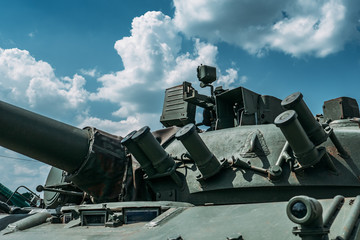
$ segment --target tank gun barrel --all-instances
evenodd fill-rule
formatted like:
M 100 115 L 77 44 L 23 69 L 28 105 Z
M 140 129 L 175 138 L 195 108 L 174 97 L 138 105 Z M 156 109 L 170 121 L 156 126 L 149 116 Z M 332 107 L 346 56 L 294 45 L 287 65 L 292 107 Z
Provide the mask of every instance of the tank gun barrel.
M 0 101 L 0 127 L 1 131 L 0 138 L 0 145 L 19 153 L 64 170 L 71 173 L 79 169 L 89 150 L 90 135 L 89 131 L 77 128 L 66 124 L 40 115 Z
M 63 170 L 67 172 L 67 179 L 71 181 L 81 189 L 86 192 L 97 201 L 109 201 L 118 200 L 121 191 L 122 183 L 126 171 L 127 161 L 124 148 L 120 143 L 122 138 L 90 127 L 80 129 L 69 125 L 0 101 L 0 146 L 4 147 L 37 160 Z

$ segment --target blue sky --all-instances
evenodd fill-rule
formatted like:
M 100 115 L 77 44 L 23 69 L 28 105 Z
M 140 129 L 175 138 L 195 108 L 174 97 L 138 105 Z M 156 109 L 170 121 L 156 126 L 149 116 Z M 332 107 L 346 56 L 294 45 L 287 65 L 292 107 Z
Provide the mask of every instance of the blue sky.
M 321 113 L 323 101 L 342 96 L 355 97 L 359 103 L 360 49 L 360 3 L 356 1 L 335 0 L 253 1 L 244 0 L 202 1 L 178 0 L 171 1 L 159 0 L 106 1 L 84 0 L 52 0 L 5 0 L 0 2 L 0 100 L 8 102 L 79 127 L 90 125 L 114 134 L 124 135 L 147 124 L 153 129 L 161 128 L 159 121 L 163 101 L 164 89 L 190 80 L 197 87 L 196 66 L 200 64 L 215 65 L 219 71 L 217 85 L 223 85 L 229 88 L 241 85 L 261 94 L 272 95 L 282 99 L 294 92 L 300 91 L 314 114 Z M 13 188 L 24 183 L 33 187 L 44 182 L 47 175 L 48 167 L 37 162 L 17 160 L 0 157 L 0 182 Z M 0 149 L 0 156 L 25 158 L 5 149 Z

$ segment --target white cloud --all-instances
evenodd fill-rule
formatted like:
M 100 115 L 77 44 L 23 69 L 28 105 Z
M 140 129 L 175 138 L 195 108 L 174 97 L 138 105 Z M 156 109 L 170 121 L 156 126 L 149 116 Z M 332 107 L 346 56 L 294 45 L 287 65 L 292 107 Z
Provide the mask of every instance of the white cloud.
M 224 86 L 226 88 L 228 88 L 235 83 L 238 78 L 238 74 L 237 70 L 233 69 L 234 68 L 230 68 L 226 70 L 227 75 L 223 75 L 218 79 L 217 84 Z
M 116 111 L 112 113 L 112 115 L 118 117 L 122 118 L 126 118 L 128 116 L 132 113 L 136 112 L 136 110 L 135 106 L 128 102 L 124 102 L 123 100 L 122 105 L 122 107 L 121 107 Z
M 359 39 L 359 33 L 356 29 L 358 26 L 360 2 L 356 1 L 328 0 L 313 1 L 305 0 L 287 1 L 283 0 L 275 1 L 260 0 L 256 1 L 240 1 L 234 0 L 212 1 L 173 0 L 176 8 L 174 21 L 177 27 L 187 35 L 204 37 L 213 42 L 222 41 L 237 45 L 255 55 L 262 56 L 270 50 L 279 50 L 296 57 L 312 54 L 318 57 L 323 57 L 341 50 L 345 44 L 355 38 Z
M 91 94 L 90 99 L 94 101 L 105 100 L 119 104 L 119 109 L 113 113 L 113 116 L 121 117 L 134 116 L 137 114 L 150 114 L 157 113 L 159 117 L 162 107 L 164 91 L 168 87 L 180 84 L 184 81 L 188 81 L 193 82 L 197 81 L 196 74 L 196 67 L 201 64 L 216 65 L 217 46 L 202 42 L 198 39 L 194 40 L 194 53 L 186 53 L 180 54 L 182 39 L 172 19 L 160 12 L 148 12 L 141 16 L 134 19 L 132 25 L 131 36 L 122 38 L 115 43 L 115 48 L 122 59 L 124 69 L 115 73 L 102 75 L 98 80 L 102 85 L 95 94 Z M 150 121 L 154 124 L 160 120 L 157 118 Z
M 75 74 L 73 78 L 67 77 L 60 79 L 55 76 L 53 68 L 47 62 L 39 61 L 32 57 L 28 51 L 15 48 L 11 49 L 0 49 L 0 96 L 7 99 L 16 104 L 44 111 L 62 112 L 58 110 L 76 110 L 87 101 L 88 93 L 84 88 L 85 80 L 82 76 Z
M 272 27 L 273 33 L 266 37 L 271 48 L 283 50 L 296 56 L 299 56 L 304 53 L 313 53 L 319 57 L 324 57 L 330 54 L 338 51 L 342 49 L 346 40 L 349 37 L 346 28 L 346 8 L 340 1 L 330 1 L 321 5 L 318 13 L 311 15 L 307 15 L 297 16 L 293 18 L 283 20 L 278 22 Z
M 180 49 L 181 39 L 172 22 L 171 18 L 159 12 L 148 12 L 142 16 L 134 18 L 130 37 L 125 37 L 115 43 L 115 48 L 122 59 L 122 61 L 125 69 L 114 74 L 106 74 L 98 79 L 103 85 L 95 95 L 92 95 L 92 99 L 104 99 L 116 102 L 123 100 L 127 97 L 129 88 L 137 88 L 137 90 L 142 91 L 145 89 L 151 91 L 157 90 L 157 83 L 162 81 L 164 77 L 164 73 L 169 67 L 173 67 L 176 55 Z
M 137 130 L 144 126 L 149 125 L 154 130 L 161 128 L 160 123 L 156 124 L 155 121 L 159 122 L 160 116 L 157 114 L 141 114 L 137 113 L 132 116 L 130 116 L 123 120 L 118 121 L 114 121 L 107 119 L 103 119 L 95 117 L 88 116 L 83 119 L 79 126 L 83 127 L 86 126 L 96 126 L 96 128 L 101 130 L 106 131 L 112 134 L 124 137 L 130 132 L 134 130 Z
M 244 84 L 248 81 L 248 77 L 244 75 L 242 76 L 241 76 L 240 80 L 240 84 Z
M 80 69 L 80 73 L 83 75 L 92 77 L 96 77 L 98 74 L 97 69 L 95 68 L 91 69 Z
M 173 86 L 181 83 L 185 81 L 196 83 L 197 82 L 196 71 L 197 67 L 201 64 L 216 66 L 216 57 L 218 53 L 217 47 L 211 44 L 206 43 L 202 42 L 201 43 L 199 39 L 195 39 L 194 46 L 194 53 L 192 54 L 188 53 L 177 56 L 171 67 L 164 69 L 164 75 L 163 82 L 159 83 L 164 87 L 162 88 Z

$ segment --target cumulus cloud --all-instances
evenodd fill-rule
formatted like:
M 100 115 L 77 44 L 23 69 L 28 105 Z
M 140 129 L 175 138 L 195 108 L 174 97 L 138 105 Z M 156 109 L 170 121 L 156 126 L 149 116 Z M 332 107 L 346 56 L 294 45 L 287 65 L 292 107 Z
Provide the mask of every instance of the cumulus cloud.
M 160 117 L 159 114 L 153 114 L 149 113 L 145 114 L 137 113 L 135 115 L 129 116 L 124 119 L 119 121 L 115 121 L 107 119 L 103 119 L 95 117 L 89 116 L 85 117 L 79 125 L 80 126 L 95 126 L 99 129 L 110 133 L 116 135 L 124 137 L 131 131 L 140 129 L 142 127 L 147 125 L 151 125 L 152 130 L 155 130 L 161 128 L 159 121 Z
M 262 57 L 270 50 L 282 51 L 298 58 L 304 55 L 313 55 L 317 57 L 323 57 L 341 50 L 347 42 L 359 37 L 359 31 L 355 30 L 359 27 L 359 15 L 360 3 L 355 1 L 329 0 L 314 1 L 306 0 L 287 1 L 283 0 L 273 1 L 262 0 L 256 1 L 239 1 L 235 0 L 209 1 L 173 0 L 176 8 L 174 21 L 177 27 L 187 35 L 204 37 L 213 42 L 222 41 L 237 45 L 251 53 Z
M 87 101 L 88 93 L 84 88 L 85 80 L 82 76 L 75 74 L 72 78 L 68 77 L 61 78 L 55 77 L 54 70 L 49 63 L 39 60 L 38 62 L 28 51 L 15 48 L 11 49 L 0 49 L 0 97 L 8 99 L 12 102 L 23 106 L 35 109 L 51 111 L 53 109 L 54 113 L 63 110 L 76 109 Z
M 87 76 L 94 77 L 98 76 L 98 73 L 96 68 L 92 68 L 94 69 L 80 69 L 80 73 L 83 75 Z
M 174 67 L 176 61 L 176 57 L 181 45 L 181 38 L 178 33 L 173 24 L 171 18 L 159 12 L 148 12 L 140 17 L 134 18 L 132 25 L 131 36 L 118 40 L 115 44 L 115 49 L 121 57 L 125 69 L 114 74 L 107 74 L 97 79 L 103 84 L 97 93 L 91 96 L 92 100 L 105 99 L 114 102 L 120 102 L 124 100 L 131 103 L 134 99 L 130 100 L 131 96 L 141 96 L 144 91 L 157 91 L 159 86 L 158 82 L 163 83 L 165 73 L 168 69 Z
M 139 119 L 148 114 L 156 114 L 159 116 L 162 108 L 164 90 L 169 87 L 180 84 L 184 81 L 197 82 L 196 73 L 196 67 L 201 64 L 216 65 L 216 57 L 218 53 L 217 47 L 211 44 L 203 42 L 198 39 L 194 39 L 194 48 L 192 53 L 181 53 L 182 36 L 179 35 L 179 31 L 171 18 L 160 12 L 148 12 L 143 15 L 134 19 L 132 23 L 131 36 L 125 37 L 115 43 L 115 48 L 122 59 L 124 69 L 115 73 L 106 74 L 97 79 L 102 84 L 96 93 L 91 94 L 90 99 L 94 101 L 105 100 L 119 104 L 119 109 L 113 113 L 113 116 L 124 118 L 131 116 Z M 227 77 L 232 79 L 238 73 L 233 69 L 226 73 L 232 73 Z M 150 119 L 152 124 L 159 122 L 158 117 L 154 119 Z
M 226 70 L 227 74 L 220 77 L 217 82 L 219 85 L 223 85 L 225 88 L 229 88 L 230 86 L 234 84 L 238 77 L 238 73 L 237 70 L 233 69 L 234 68 L 230 68 Z

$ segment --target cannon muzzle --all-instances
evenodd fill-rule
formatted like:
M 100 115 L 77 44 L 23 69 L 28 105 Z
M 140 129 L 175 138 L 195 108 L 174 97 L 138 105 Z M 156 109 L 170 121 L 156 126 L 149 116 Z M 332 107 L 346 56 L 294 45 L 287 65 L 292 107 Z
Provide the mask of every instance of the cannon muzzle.
M 80 129 L 69 125 L 20 108 L 0 101 L 0 145 L 4 147 L 37 160 L 68 172 L 67 178 L 84 191 L 88 193 L 97 201 L 107 201 L 118 200 L 120 194 L 126 168 L 128 161 L 125 155 L 124 147 L 120 143 L 122 138 L 90 127 Z

